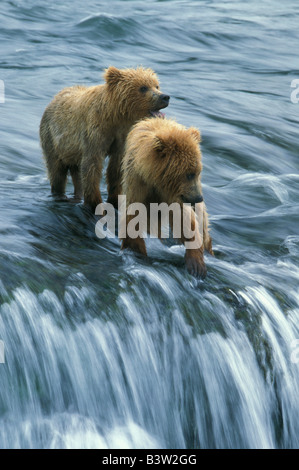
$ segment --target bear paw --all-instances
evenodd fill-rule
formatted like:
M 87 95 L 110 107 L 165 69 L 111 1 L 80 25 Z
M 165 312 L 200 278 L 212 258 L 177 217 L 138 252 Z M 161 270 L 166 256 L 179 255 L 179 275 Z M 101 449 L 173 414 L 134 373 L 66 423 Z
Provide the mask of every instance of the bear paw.
M 192 252 L 191 254 L 187 249 L 185 257 L 185 264 L 188 271 L 192 276 L 204 279 L 205 278 L 207 273 L 207 269 L 202 256 L 200 256 L 196 253 Z

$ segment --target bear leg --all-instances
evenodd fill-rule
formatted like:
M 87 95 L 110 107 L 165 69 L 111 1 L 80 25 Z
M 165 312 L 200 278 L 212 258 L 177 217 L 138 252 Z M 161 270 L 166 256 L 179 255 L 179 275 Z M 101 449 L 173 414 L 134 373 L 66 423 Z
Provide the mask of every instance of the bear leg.
M 137 253 L 147 256 L 146 246 L 145 244 L 145 240 L 139 236 L 135 238 L 130 238 L 130 237 L 127 232 L 127 228 L 130 221 L 130 220 L 134 218 L 134 216 L 130 215 L 126 215 L 126 236 L 122 239 L 121 250 L 126 249 L 128 248 Z
M 99 187 L 101 179 L 102 171 L 102 161 L 105 157 L 98 156 L 95 158 L 91 156 L 86 156 L 81 163 L 81 177 L 82 185 L 84 200 L 84 204 L 90 207 L 93 212 L 98 204 L 102 203 L 102 199 Z
M 189 273 L 194 276 L 196 277 L 205 278 L 206 276 L 207 271 L 206 266 L 204 262 L 203 255 L 203 250 L 201 249 L 186 249 L 185 257 L 185 261 L 186 267 Z
M 64 196 L 66 187 L 68 168 L 67 166 L 63 164 L 55 150 L 53 143 L 52 133 L 48 124 L 48 115 L 47 110 L 43 116 L 41 121 L 40 130 L 40 139 L 44 157 L 47 169 L 48 177 L 50 181 L 51 189 L 52 194 L 58 196 Z
M 116 154 L 112 153 L 109 159 L 106 176 L 108 193 L 108 197 L 107 202 L 113 205 L 117 210 L 118 197 L 121 193 L 121 158 L 120 154 Z
M 214 257 L 214 253 L 212 247 L 212 238 L 210 237 L 208 225 L 208 216 L 205 207 L 204 211 L 203 220 L 203 239 L 204 249 L 210 254 Z
M 212 247 L 212 238 L 210 236 L 206 239 L 204 239 L 204 247 L 207 252 L 208 250 L 208 252 L 210 255 L 214 256 L 214 253 Z
M 83 191 L 82 187 L 81 174 L 79 167 L 76 165 L 72 166 L 70 166 L 70 172 L 72 179 L 74 187 L 74 198 L 79 200 L 80 199 L 81 200 L 83 196 Z
M 131 239 L 130 237 L 126 237 L 126 238 L 122 240 L 121 249 L 123 250 L 128 248 L 137 253 L 147 256 L 147 253 L 144 239 L 140 237 L 134 238 L 136 239 Z
M 50 181 L 51 189 L 52 194 L 56 196 L 64 196 L 66 187 L 67 179 L 68 167 L 65 165 L 56 157 L 51 156 L 51 158 L 45 157 L 46 160 L 48 175 Z
M 183 206 L 183 212 L 185 213 L 185 217 L 183 216 L 181 220 L 182 226 L 182 241 L 185 245 L 186 249 L 185 258 L 185 264 L 188 271 L 192 276 L 198 277 L 205 278 L 207 270 L 204 260 L 204 241 L 201 236 L 199 229 L 198 223 L 196 219 L 194 210 L 184 205 Z M 188 218 L 190 223 L 191 221 L 190 228 L 188 225 Z M 204 223 L 206 218 L 206 214 L 204 214 Z M 194 245 L 189 248 L 190 243 Z M 182 224 L 186 224 L 185 226 Z M 207 224 L 206 227 L 207 230 Z

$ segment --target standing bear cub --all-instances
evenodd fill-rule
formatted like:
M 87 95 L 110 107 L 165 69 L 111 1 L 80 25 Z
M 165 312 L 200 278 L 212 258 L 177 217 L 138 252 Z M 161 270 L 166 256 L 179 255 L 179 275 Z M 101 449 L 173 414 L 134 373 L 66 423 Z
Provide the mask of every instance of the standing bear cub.
M 101 178 L 103 162 L 106 156 L 110 157 L 107 172 L 108 200 L 112 205 L 117 205 L 117 197 L 121 192 L 121 163 L 124 151 L 125 140 L 130 129 L 136 122 L 146 117 L 160 115 L 159 110 L 168 106 L 170 97 L 160 91 L 158 79 L 153 70 L 140 67 L 136 69 L 120 69 L 110 66 L 104 73 L 105 84 L 90 87 L 80 86 L 75 86 L 64 89 L 58 93 L 47 107 L 42 117 L 40 127 L 40 139 L 47 168 L 52 193 L 59 196 L 64 195 L 65 191 L 68 171 L 70 171 L 74 187 L 74 194 L 76 199 L 84 198 L 84 203 L 88 205 L 94 210 L 97 205 L 102 202 L 99 186 Z
M 162 230 L 163 220 L 162 213 L 166 205 L 160 203 L 166 203 L 168 208 L 167 218 L 174 237 L 186 246 L 185 262 L 189 273 L 197 277 L 204 277 L 206 273 L 206 268 L 203 255 L 205 249 L 213 256 L 212 245 L 212 240 L 209 234 L 208 223 L 208 217 L 202 195 L 201 182 L 202 161 L 199 145 L 200 139 L 200 133 L 194 126 L 188 129 L 172 120 L 158 118 L 154 119 L 146 119 L 137 123 L 128 135 L 122 169 L 122 189 L 126 197 L 126 207 L 125 218 L 122 222 L 124 229 L 121 234 L 122 242 L 122 249 L 129 248 L 146 256 L 145 242 L 142 235 L 140 225 L 149 233 L 155 232 L 155 236 L 163 238 Z M 145 223 L 138 221 L 134 226 L 134 215 L 129 206 L 135 203 L 142 203 L 146 208 L 147 219 Z M 157 220 L 152 219 L 154 205 L 158 214 Z M 133 235 L 130 231 L 132 227 L 139 226 Z

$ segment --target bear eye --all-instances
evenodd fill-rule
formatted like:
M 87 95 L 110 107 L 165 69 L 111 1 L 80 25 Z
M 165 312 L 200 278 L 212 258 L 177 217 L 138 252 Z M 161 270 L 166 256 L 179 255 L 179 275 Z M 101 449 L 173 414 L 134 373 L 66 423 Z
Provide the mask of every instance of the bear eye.
M 189 182 L 190 181 L 194 179 L 196 175 L 194 174 L 196 173 L 189 173 L 191 174 L 187 174 L 187 178 Z
M 148 91 L 148 87 L 144 86 L 143 85 L 140 89 L 141 94 L 142 93 L 146 93 Z
M 159 86 L 158 84 L 156 87 L 156 88 L 158 91 L 160 87 Z

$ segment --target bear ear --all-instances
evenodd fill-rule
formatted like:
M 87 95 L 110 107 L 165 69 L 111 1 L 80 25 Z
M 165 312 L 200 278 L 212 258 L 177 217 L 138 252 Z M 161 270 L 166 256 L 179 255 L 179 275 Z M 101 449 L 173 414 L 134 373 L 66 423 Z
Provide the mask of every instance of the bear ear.
M 154 143 L 154 148 L 158 155 L 159 154 L 161 156 L 165 156 L 165 152 L 166 143 L 162 137 L 155 136 Z
M 105 80 L 108 85 L 113 85 L 119 82 L 122 78 L 122 71 L 113 66 L 110 66 L 109 68 L 105 70 L 104 77 Z
M 201 141 L 201 136 L 200 132 L 197 128 L 193 127 L 191 127 L 188 129 L 188 133 L 193 136 L 198 143 L 202 142 Z
M 168 155 L 172 155 L 177 152 L 180 146 L 179 145 L 175 136 L 167 134 L 163 135 L 157 136 L 154 137 L 154 148 L 156 152 L 159 156 L 164 158 Z

